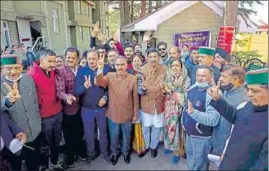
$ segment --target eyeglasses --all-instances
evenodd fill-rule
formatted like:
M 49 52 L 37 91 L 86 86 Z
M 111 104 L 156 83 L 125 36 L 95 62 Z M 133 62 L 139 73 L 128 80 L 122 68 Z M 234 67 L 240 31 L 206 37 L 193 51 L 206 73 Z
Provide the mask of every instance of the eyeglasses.
M 161 51 L 165 51 L 166 49 L 167 48 L 164 48 L 160 49 L 157 50 Z

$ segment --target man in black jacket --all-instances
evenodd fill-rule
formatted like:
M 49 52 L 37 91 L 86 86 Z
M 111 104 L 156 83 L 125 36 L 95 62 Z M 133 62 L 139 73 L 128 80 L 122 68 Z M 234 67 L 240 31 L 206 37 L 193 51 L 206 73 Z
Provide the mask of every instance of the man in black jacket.
M 246 75 L 246 81 L 248 85 L 248 94 L 250 101 L 241 106 L 238 110 L 230 106 L 226 101 L 219 97 L 218 90 L 220 85 L 210 88 L 209 93 L 213 99 L 210 104 L 213 107 L 228 121 L 234 125 L 233 131 L 230 138 L 226 151 L 222 157 L 221 155 L 221 163 L 218 170 L 268 170 L 268 69 L 264 68 L 264 69 L 249 71 Z

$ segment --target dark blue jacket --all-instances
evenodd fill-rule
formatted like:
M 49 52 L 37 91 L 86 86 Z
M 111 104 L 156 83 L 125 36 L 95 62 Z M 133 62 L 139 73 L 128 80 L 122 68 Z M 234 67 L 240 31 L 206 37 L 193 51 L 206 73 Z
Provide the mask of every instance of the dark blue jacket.
M 17 126 L 8 116 L 6 112 L 2 111 L 1 112 L 1 117 L 0 115 L 1 121 L 1 128 L 0 130 L 1 134 L 4 144 L 5 147 L 9 149 L 9 145 L 10 143 L 13 139 L 18 133 L 23 132 L 22 129 Z M 1 145 L 3 145 L 2 143 Z
M 214 65 L 212 63 L 211 68 L 212 68 L 214 73 L 213 72 L 214 76 L 214 80 L 217 85 L 217 83 L 220 77 L 220 72 L 219 68 L 218 68 Z M 199 66 L 200 65 L 196 65 L 192 70 L 191 79 L 191 85 L 195 84 L 196 80 L 196 72 Z
M 35 61 L 35 58 L 32 52 L 27 52 L 26 55 L 28 62 L 29 60 L 29 65 L 32 66 L 33 66 L 33 62 Z
M 267 105 L 260 107 L 254 107 L 250 101 L 242 108 L 238 110 L 228 104 L 225 100 L 221 98 L 217 101 L 211 101 L 210 105 L 216 109 L 224 118 L 232 124 L 234 124 L 234 128 L 224 157 L 220 165 L 219 170 L 268 170 L 268 107 Z
M 191 77 L 192 73 L 192 70 L 195 66 L 196 65 L 198 64 L 194 64 L 191 58 L 187 59 L 189 60 L 186 60 L 184 64 L 185 64 L 186 70 L 187 68 L 189 78 L 193 78 Z
M 185 109 L 183 113 L 183 125 L 187 134 L 190 136 L 192 135 L 196 136 L 205 137 L 209 137 L 211 136 L 213 131 L 213 127 L 204 125 L 200 123 L 199 123 L 189 115 Z M 207 89 L 202 90 L 198 90 L 198 87 L 196 87 L 188 91 L 187 99 L 192 102 L 193 106 L 193 108 L 199 111 L 204 112 L 206 111 L 206 101 Z
M 107 89 L 97 86 L 94 83 L 94 78 L 96 77 L 98 68 L 94 71 L 87 66 L 85 67 L 80 69 L 77 74 L 75 81 L 75 94 L 78 95 L 82 95 L 82 107 L 84 107 L 90 109 L 98 109 L 100 108 L 98 105 L 99 102 L 102 97 L 105 96 L 108 98 L 108 93 Z M 88 89 L 87 90 L 84 86 L 85 80 L 85 76 L 89 77 L 88 76 L 90 75 L 91 77 L 91 82 L 92 86 Z M 109 72 L 111 68 L 107 65 L 105 65 L 104 68 L 104 75 L 105 75 Z

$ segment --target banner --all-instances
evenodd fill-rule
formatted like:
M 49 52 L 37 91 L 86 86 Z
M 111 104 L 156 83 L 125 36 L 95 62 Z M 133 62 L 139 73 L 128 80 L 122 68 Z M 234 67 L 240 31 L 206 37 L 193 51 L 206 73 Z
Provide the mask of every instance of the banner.
M 209 47 L 211 43 L 211 36 L 210 31 L 206 30 L 204 31 L 197 31 L 193 32 L 179 33 L 174 35 L 174 45 L 180 48 L 181 49 L 183 48 L 184 44 L 188 44 L 190 48 L 191 47 L 195 47 L 199 48 L 201 46 L 205 46 Z
M 232 51 L 232 47 L 235 33 L 235 28 L 232 26 L 221 26 L 220 29 L 217 42 L 217 47 L 224 49 L 225 49 L 230 55 Z

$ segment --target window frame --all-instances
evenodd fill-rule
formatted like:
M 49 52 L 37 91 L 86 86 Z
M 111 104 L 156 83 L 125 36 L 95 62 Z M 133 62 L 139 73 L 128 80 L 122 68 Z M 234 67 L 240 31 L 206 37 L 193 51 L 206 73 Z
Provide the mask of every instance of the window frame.
M 54 33 L 60 33 L 60 27 L 59 18 L 59 14 L 58 9 L 52 9 L 52 16 L 53 30 Z M 54 15 L 55 13 L 56 17 L 55 19 Z

